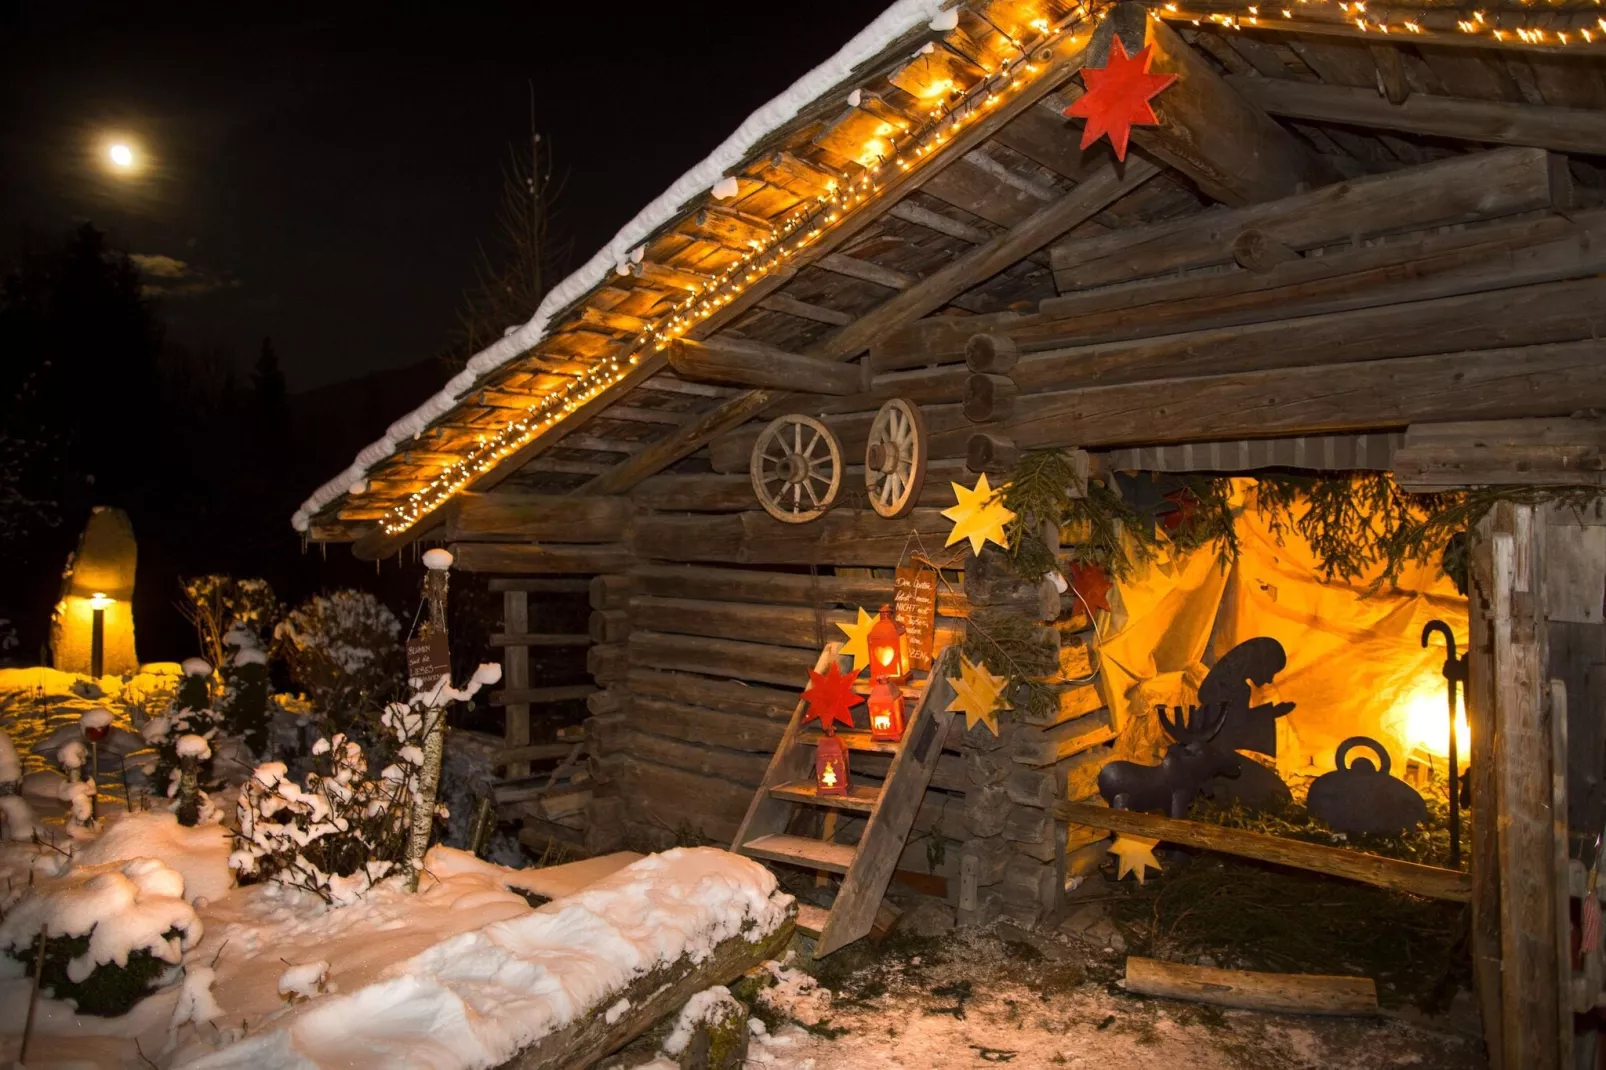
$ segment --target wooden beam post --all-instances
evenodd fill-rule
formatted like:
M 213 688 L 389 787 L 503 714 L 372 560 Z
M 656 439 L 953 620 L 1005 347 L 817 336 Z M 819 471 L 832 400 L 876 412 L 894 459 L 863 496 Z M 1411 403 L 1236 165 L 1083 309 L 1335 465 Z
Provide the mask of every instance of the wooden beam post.
M 504 746 L 509 749 L 528 746 L 531 737 L 530 706 L 526 702 L 504 706 Z M 529 647 L 509 645 L 503 651 L 503 681 L 505 689 L 526 690 L 530 687 Z M 503 593 L 503 632 L 514 635 L 524 635 L 529 633 L 528 592 L 521 590 L 508 590 Z M 529 761 L 509 763 L 505 775 L 510 778 L 528 776 L 531 771 Z
M 692 381 L 721 383 L 806 393 L 848 396 L 862 393 L 867 389 L 866 374 L 862 366 L 785 351 L 769 345 L 742 339 L 715 337 L 701 342 L 683 338 L 674 340 L 668 351 L 669 365 L 679 376 Z
M 1303 145 L 1293 135 L 1235 91 L 1175 32 L 1140 3 L 1126 2 L 1111 7 L 1094 32 L 1088 55 L 1089 65 L 1102 66 L 1107 60 L 1111 40 L 1118 35 L 1129 55 L 1147 45 L 1152 47 L 1151 72 L 1178 74 L 1178 81 L 1151 101 L 1160 125 L 1133 127 L 1132 138 L 1140 147 L 1193 179 L 1213 199 L 1235 206 L 1273 200 L 1299 191 L 1338 181 L 1341 177 L 1333 165 Z

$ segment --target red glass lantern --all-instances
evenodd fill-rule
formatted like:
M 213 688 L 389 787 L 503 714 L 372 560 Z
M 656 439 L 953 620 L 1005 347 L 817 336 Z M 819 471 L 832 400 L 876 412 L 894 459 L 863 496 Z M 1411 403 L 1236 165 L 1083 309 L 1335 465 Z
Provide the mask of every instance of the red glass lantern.
M 816 746 L 816 776 L 817 794 L 823 796 L 842 796 L 847 794 L 849 789 L 849 771 L 848 752 L 841 739 L 833 734 L 821 736 Z
M 869 631 L 867 640 L 870 656 L 869 672 L 873 682 L 902 680 L 909 673 L 906 630 L 894 619 L 891 606 L 882 606 L 879 618 Z
M 897 685 L 884 681 L 879 681 L 873 685 L 868 698 L 868 706 L 872 740 L 879 742 L 896 742 L 901 739 L 904 729 L 904 700 L 900 689 Z

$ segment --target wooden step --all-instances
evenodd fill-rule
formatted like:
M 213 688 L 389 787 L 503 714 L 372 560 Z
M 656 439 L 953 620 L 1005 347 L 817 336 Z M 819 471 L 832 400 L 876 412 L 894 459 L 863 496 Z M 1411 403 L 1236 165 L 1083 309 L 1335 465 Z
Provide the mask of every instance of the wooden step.
M 848 795 L 821 795 L 814 780 L 803 780 L 778 785 L 769 789 L 769 795 L 776 799 L 867 813 L 873 813 L 876 809 L 881 789 L 860 784 L 850 785 Z
M 853 729 L 849 730 L 838 730 L 835 734 L 850 751 L 890 754 L 895 754 L 900 746 L 900 742 L 884 742 L 872 740 L 870 731 L 866 729 Z M 819 742 L 824 736 L 823 732 L 815 731 L 802 734 L 799 739 L 800 743 L 810 746 L 818 746 Z
M 817 938 L 825 929 L 829 916 L 829 911 L 824 908 L 805 903 L 799 903 L 795 927 L 798 931 Z
M 742 846 L 741 852 L 753 857 L 837 873 L 845 873 L 851 865 L 856 853 L 855 845 L 828 842 L 805 837 L 783 834 L 774 834 L 760 837 Z

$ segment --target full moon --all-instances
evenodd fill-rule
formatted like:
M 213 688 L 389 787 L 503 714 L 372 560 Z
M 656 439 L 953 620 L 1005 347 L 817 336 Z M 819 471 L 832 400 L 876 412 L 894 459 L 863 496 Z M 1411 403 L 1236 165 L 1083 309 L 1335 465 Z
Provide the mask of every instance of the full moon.
M 135 160 L 135 155 L 131 146 L 125 143 L 119 142 L 108 146 L 107 154 L 110 161 L 116 168 L 125 170 L 133 168 Z

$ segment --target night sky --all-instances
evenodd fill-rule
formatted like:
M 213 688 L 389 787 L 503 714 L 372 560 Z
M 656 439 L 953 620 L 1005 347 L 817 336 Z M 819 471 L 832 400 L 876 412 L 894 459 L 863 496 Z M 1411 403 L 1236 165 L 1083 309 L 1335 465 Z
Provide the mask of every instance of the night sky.
M 98 4 L 0 1 L 0 60 L 7 99 L 0 108 L 0 262 L 10 258 L 28 233 L 51 240 L 77 221 L 90 220 L 139 258 L 173 340 L 248 370 L 263 336 L 272 336 L 292 392 L 436 356 L 452 346 L 462 290 L 473 283 L 477 247 L 494 242 L 503 163 L 511 146 L 528 146 L 530 81 L 535 93 L 535 121 L 567 182 L 554 225 L 573 244 L 568 269 L 581 263 L 641 207 L 736 128 L 746 115 L 841 46 L 881 11 L 880 0 L 813 0 L 808 4 L 429 4 Z M 113 134 L 139 145 L 149 167 L 138 178 L 108 175 L 99 160 Z

